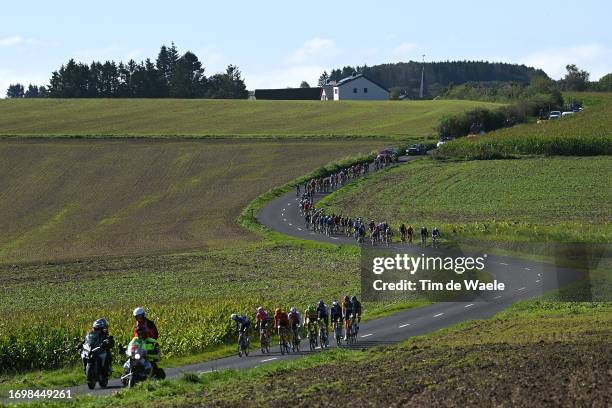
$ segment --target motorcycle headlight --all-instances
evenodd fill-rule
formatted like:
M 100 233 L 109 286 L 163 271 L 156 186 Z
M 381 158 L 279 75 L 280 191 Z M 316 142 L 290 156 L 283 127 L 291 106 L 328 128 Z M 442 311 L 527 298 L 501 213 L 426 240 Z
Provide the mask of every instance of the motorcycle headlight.
M 139 360 L 141 357 L 142 356 L 138 353 L 137 352 L 134 356 L 135 359 Z

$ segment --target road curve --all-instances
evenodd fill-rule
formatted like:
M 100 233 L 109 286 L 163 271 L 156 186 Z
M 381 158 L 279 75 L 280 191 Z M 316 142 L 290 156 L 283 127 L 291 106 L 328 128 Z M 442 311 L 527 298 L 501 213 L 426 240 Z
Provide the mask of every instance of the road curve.
M 488 318 L 518 301 L 534 297 L 550 290 L 554 290 L 583 278 L 580 272 L 548 264 L 509 257 L 494 256 L 487 254 L 487 271 L 498 280 L 506 284 L 505 292 L 485 295 L 469 301 L 436 303 L 420 308 L 403 311 L 384 317 L 364 322 L 360 326 L 359 338 L 356 347 L 362 348 L 377 345 L 393 344 L 411 337 L 425 334 L 468 320 Z M 258 215 L 259 222 L 274 230 L 294 237 L 336 244 L 356 245 L 353 239 L 341 236 L 327 236 L 309 231 L 304 226 L 304 219 L 299 215 L 297 195 L 292 191 L 272 201 L 262 209 Z M 305 352 L 282 355 L 277 346 L 268 354 L 263 355 L 259 350 L 253 350 L 248 357 L 233 356 L 175 368 L 166 368 L 167 378 L 173 378 L 185 373 L 205 373 L 225 369 L 239 369 L 250 368 L 276 361 L 293 359 L 312 353 Z M 86 385 L 69 388 L 73 395 L 91 394 L 96 395 L 107 395 L 122 389 L 118 379 L 110 380 L 109 388 L 89 390 Z M 390 248 L 398 251 L 431 254 L 444 254 L 449 252 L 442 249 L 438 250 L 394 244 Z M 403 157 L 400 164 L 416 159 L 412 157 Z M 316 194 L 315 202 L 321 199 L 326 194 Z M 18 402 L 5 400 L 11 403 Z

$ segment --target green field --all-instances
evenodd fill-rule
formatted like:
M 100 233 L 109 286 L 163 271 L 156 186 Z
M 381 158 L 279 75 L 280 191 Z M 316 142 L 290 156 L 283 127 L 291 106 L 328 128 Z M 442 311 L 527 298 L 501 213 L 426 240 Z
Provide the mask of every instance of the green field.
M 324 136 L 349 136 L 416 137 L 433 136 L 435 127 L 442 116 L 460 112 L 476 106 L 494 106 L 495 104 L 470 101 L 363 101 L 322 102 L 318 101 L 185 100 L 152 99 L 51 99 L 27 100 L 0 100 L 0 136 L 69 136 L 73 137 L 96 136 L 142 136 L 146 137 L 179 136 L 283 137 Z
M 250 201 L 271 188 L 287 182 L 335 159 L 361 153 L 366 153 L 383 146 L 381 141 L 371 140 L 263 141 L 199 140 L 195 141 L 103 140 L 0 140 L 0 263 L 165 252 L 220 247 L 239 242 L 253 242 L 257 237 L 236 224 L 235 220 Z
M 443 238 L 460 241 L 467 238 L 490 240 L 500 243 L 511 241 L 546 242 L 596 242 L 609 243 L 612 239 L 610 225 L 612 210 L 612 157 L 602 156 L 589 158 L 550 158 L 456 162 L 447 163 L 425 160 L 398 167 L 385 172 L 377 173 L 325 198 L 321 203 L 331 211 L 378 220 L 388 220 L 397 229 L 402 222 L 417 228 L 425 224 L 430 230 L 434 226 L 440 227 Z
M 539 123 L 522 124 L 492 132 L 486 135 L 459 139 L 443 145 L 435 154 L 438 158 L 452 158 L 484 159 L 510 157 L 520 155 L 564 155 L 569 156 L 612 155 L 612 93 L 578 93 L 566 95 L 566 99 L 576 98 L 585 102 L 585 111 L 557 120 L 543 121 Z

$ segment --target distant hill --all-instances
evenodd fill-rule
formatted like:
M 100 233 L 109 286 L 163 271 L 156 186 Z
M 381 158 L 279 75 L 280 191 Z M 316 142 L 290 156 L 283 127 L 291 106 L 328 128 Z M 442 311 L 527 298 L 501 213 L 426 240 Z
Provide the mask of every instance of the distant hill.
M 425 83 L 424 96 L 431 98 L 439 95 L 444 87 L 452 83 L 456 85 L 468 82 L 487 82 L 494 81 L 528 83 L 534 75 L 548 77 L 544 71 L 523 65 L 504 63 L 495 63 L 480 61 L 447 61 L 425 63 Z M 350 75 L 354 72 L 361 73 L 389 88 L 395 88 L 409 97 L 417 97 L 419 93 L 422 67 L 423 63 L 413 61 L 405 62 L 384 64 L 369 66 L 365 65 L 356 67 L 346 66 L 340 69 L 333 69 L 328 78 L 332 80 L 337 80 Z

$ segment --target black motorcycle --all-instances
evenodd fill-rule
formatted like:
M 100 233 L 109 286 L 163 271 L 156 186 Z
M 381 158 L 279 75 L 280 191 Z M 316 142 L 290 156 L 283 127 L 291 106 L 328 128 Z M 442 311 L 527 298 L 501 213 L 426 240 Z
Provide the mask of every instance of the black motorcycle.
M 81 355 L 89 389 L 94 389 L 97 382 L 103 388 L 107 387 L 112 362 L 109 357 L 110 349 L 113 345 L 113 340 L 111 336 L 99 342 L 95 336 L 88 335 L 81 347 Z

